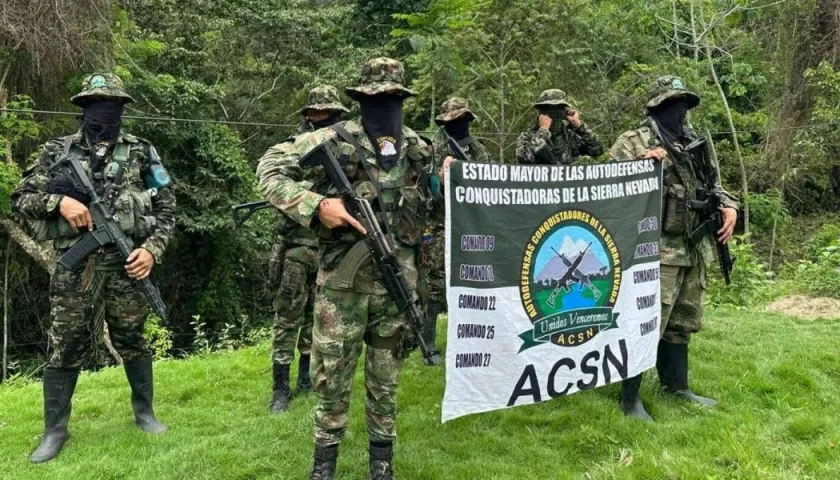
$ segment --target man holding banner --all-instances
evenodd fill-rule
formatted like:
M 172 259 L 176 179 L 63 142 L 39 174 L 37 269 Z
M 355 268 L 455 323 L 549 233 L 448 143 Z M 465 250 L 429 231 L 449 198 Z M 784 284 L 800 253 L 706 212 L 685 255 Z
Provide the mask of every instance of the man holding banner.
M 648 116 L 639 128 L 623 133 L 610 150 L 612 160 L 623 161 L 650 158 L 662 161 L 664 173 L 663 183 L 664 207 L 661 221 L 660 260 L 661 303 L 660 336 L 656 365 L 661 385 L 664 391 L 692 403 L 707 406 L 715 405 L 715 400 L 697 395 L 688 386 L 688 344 L 692 334 L 700 331 L 707 278 L 706 264 L 713 259 L 713 239 L 707 236 L 697 243 L 691 241 L 692 230 L 698 222 L 697 213 L 691 206 L 703 182 L 702 169 L 694 149 L 687 148 L 698 138 L 686 120 L 687 112 L 701 103 L 699 96 L 687 89 L 680 78 L 673 76 L 660 77 L 650 88 L 649 101 L 646 107 Z M 719 174 L 716 163 L 714 167 L 715 194 L 719 196 L 723 226 L 717 233 L 716 241 L 725 244 L 732 236 L 737 218 L 738 201 L 720 186 Z M 623 381 L 621 406 L 624 413 L 630 417 L 648 421 L 653 420 L 645 410 L 639 394 L 642 377 L 639 375 Z

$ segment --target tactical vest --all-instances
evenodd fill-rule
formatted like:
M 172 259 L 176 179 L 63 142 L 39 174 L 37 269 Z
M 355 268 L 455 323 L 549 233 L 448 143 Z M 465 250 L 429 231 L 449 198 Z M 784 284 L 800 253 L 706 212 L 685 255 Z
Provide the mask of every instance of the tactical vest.
M 359 195 L 369 200 L 383 228 L 390 232 L 399 244 L 405 247 L 417 247 L 421 242 L 431 199 L 428 187 L 428 175 L 432 160 L 428 151 L 422 146 L 418 137 L 414 135 L 405 135 L 406 146 L 402 159 L 389 171 L 380 168 L 373 153 L 365 150 L 365 158 L 360 159 L 354 147 L 338 139 L 338 160 L 344 167 L 345 173 Z M 319 234 L 322 242 L 336 244 L 340 243 L 351 245 L 359 241 L 361 236 L 352 228 L 329 229 L 322 227 Z M 324 179 L 316 183 L 316 189 L 320 193 L 324 193 Z M 372 178 L 369 178 L 362 161 L 366 162 Z M 382 215 L 388 217 L 383 222 Z
M 64 146 L 60 159 L 68 154 L 76 154 L 100 196 L 105 185 L 113 181 L 120 168 L 124 170 L 121 184 L 117 186 L 118 193 L 114 202 L 110 207 L 114 213 L 121 228 L 126 235 L 136 240 L 145 240 L 156 228 L 152 199 L 157 193 L 157 189 L 147 188 L 143 176 L 144 165 L 136 158 L 132 160 L 131 151 L 132 143 L 120 141 L 108 155 L 110 159 L 100 174 L 93 174 L 90 170 L 90 157 L 74 142 L 75 136 L 69 136 L 63 138 Z M 32 222 L 33 237 L 38 241 L 53 240 L 57 249 L 68 248 L 77 242 L 85 231 L 74 232 L 71 225 L 58 213 L 54 218 Z M 68 174 L 66 167 L 58 163 L 48 166 L 51 179 Z

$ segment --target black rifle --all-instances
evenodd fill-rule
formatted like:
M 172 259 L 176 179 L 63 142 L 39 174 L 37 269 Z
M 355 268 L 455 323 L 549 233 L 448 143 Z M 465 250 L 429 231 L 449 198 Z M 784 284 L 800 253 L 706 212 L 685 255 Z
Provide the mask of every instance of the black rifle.
M 381 280 L 390 297 L 395 303 L 400 313 L 404 314 L 408 324 L 421 350 L 425 364 L 430 366 L 441 364 L 440 352 L 432 345 L 428 345 L 422 336 L 425 315 L 420 307 L 420 301 L 415 291 L 411 290 L 406 281 L 402 267 L 397 259 L 395 243 L 392 237 L 384 233 L 368 200 L 360 196 L 356 193 L 328 144 L 324 143 L 312 150 L 299 161 L 300 166 L 310 168 L 318 165 L 322 166 L 332 186 L 336 188 L 348 211 L 367 231 L 365 240 L 354 245 L 342 263 L 359 265 L 369 257 L 372 258 L 381 276 Z M 352 278 L 348 281 L 352 286 Z M 363 252 L 364 256 L 357 254 Z
M 464 162 L 470 161 L 470 159 L 459 143 L 451 136 L 448 133 L 445 129 L 441 129 L 446 138 L 446 141 L 450 149 L 454 154 L 457 160 L 466 161 Z
M 722 274 L 727 285 L 731 284 L 731 274 L 735 259 L 731 256 L 728 244 L 724 244 L 717 240 L 718 232 L 723 226 L 723 217 L 720 209 L 724 206 L 721 200 L 721 194 L 717 186 L 718 180 L 717 170 L 711 160 L 708 149 L 708 143 L 706 137 L 699 137 L 686 147 L 686 151 L 691 157 L 702 178 L 702 185 L 697 190 L 695 199 L 690 201 L 690 209 L 698 213 L 699 224 L 691 233 L 689 239 L 691 244 L 696 246 L 708 235 L 715 241 L 718 260 Z
M 231 213 L 236 227 L 239 227 L 258 211 L 269 207 L 272 205 L 267 201 L 257 201 L 257 202 L 235 205 L 231 208 Z M 245 213 L 240 215 L 240 210 L 245 210 Z
M 74 154 L 70 154 L 59 161 L 69 167 L 70 178 L 79 191 L 83 191 L 90 200 L 88 206 L 93 222 L 94 230 L 87 233 L 72 247 L 59 258 L 59 263 L 66 268 L 71 269 L 81 265 L 89 255 L 104 246 L 111 244 L 115 245 L 123 259 L 127 258 L 134 249 L 133 243 L 121 229 L 111 208 L 118 193 L 117 186 L 121 184 L 125 172 L 121 164 L 111 183 L 106 187 L 102 199 L 98 196 L 82 165 Z M 139 281 L 142 287 L 143 294 L 155 313 L 163 320 L 167 318 L 166 307 L 156 286 L 147 278 Z

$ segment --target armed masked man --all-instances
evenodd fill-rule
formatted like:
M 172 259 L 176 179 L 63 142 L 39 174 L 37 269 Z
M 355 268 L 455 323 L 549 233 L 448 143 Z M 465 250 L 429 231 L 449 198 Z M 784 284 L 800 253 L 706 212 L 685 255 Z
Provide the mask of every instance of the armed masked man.
M 134 101 L 125 91 L 118 76 L 107 74 L 93 74 L 84 80 L 81 92 L 71 100 L 83 109 L 82 127 L 76 134 L 52 140 L 45 145 L 33 168 L 27 171 L 12 195 L 12 209 L 22 217 L 31 220 L 38 240 L 52 239 L 59 256 L 77 243 L 94 225 L 88 208 L 91 198 L 74 180 L 64 159 L 74 157 L 78 159 L 99 197 L 106 191 L 113 193 L 110 206 L 121 229 L 137 247 L 125 259 L 111 243 L 90 254 L 80 267 L 69 269 L 58 263 L 50 284 L 51 324 L 49 331 L 49 360 L 43 378 L 45 427 L 43 439 L 31 458 L 33 462 L 44 462 L 56 456 L 69 436 L 68 426 L 72 398 L 81 366 L 92 342 L 90 324 L 102 320 L 107 322 L 112 343 L 122 358 L 131 391 L 131 401 L 137 425 L 147 433 L 161 433 L 167 428 L 155 418 L 152 407 L 153 393 L 152 358 L 143 335 L 148 306 L 138 280 L 147 279 L 155 265 L 160 263 L 175 226 L 175 198 L 170 187 L 170 179 L 152 144 L 121 130 L 121 119 L 125 104 Z
M 534 106 L 539 113 L 532 128 L 522 133 L 517 140 L 516 157 L 519 164 L 571 164 L 580 156 L 598 157 L 603 153 L 603 148 L 596 135 L 580 118 L 580 113 L 570 106 L 563 91 L 558 89 L 550 89 L 542 92 Z
M 272 351 L 273 381 L 273 392 L 270 408 L 271 413 L 279 413 L 287 410 L 291 397 L 290 384 L 290 366 L 294 358 L 295 344 L 300 352 L 297 385 L 298 392 L 311 390 L 310 365 L 313 314 L 318 266 L 318 239 L 313 231 L 300 225 L 286 215 L 280 215 L 278 222 L 278 236 L 270 258 L 269 278 L 270 288 L 275 291 L 273 306 L 275 311 L 274 332 Z M 299 111 L 305 120 L 295 129 L 298 135 L 327 127 L 340 121 L 343 114 L 350 112 L 341 102 L 336 88 L 329 85 L 320 85 L 309 92 L 307 105 Z M 290 150 L 296 137 L 292 136 L 279 145 Z M 258 177 L 263 174 L 258 170 Z
M 432 225 L 425 230 L 420 252 L 421 276 L 425 284 L 427 324 L 424 335 L 428 344 L 434 345 L 436 341 L 436 332 L 437 316 L 447 311 L 446 300 L 444 208 L 437 208 L 432 219 Z M 456 142 L 468 161 L 490 163 L 494 161 L 485 146 L 470 134 L 470 124 L 477 119 L 471 110 L 467 98 L 453 97 L 444 102 L 441 108 L 441 114 L 436 117 L 435 122 L 442 127 L 432 139 L 436 168 L 441 169 L 446 158 L 454 158 L 464 160 L 449 140 L 450 138 Z
M 699 96 L 687 89 L 680 78 L 673 76 L 660 77 L 650 88 L 646 118 L 639 128 L 623 133 L 611 148 L 609 154 L 614 161 L 626 161 L 651 157 L 663 162 L 663 217 L 661 221 L 660 259 L 661 304 L 660 329 L 661 339 L 659 343 L 656 366 L 661 386 L 665 392 L 692 403 L 709 406 L 714 405 L 716 401 L 694 394 L 688 384 L 688 345 L 692 334 L 699 332 L 703 315 L 704 293 L 707 283 L 707 263 L 713 260 L 714 241 L 728 242 L 733 233 L 737 217 L 738 202 L 720 186 L 719 173 L 715 164 L 715 192 L 720 198 L 722 205 L 723 228 L 717 232 L 717 240 L 707 236 L 695 246 L 690 243 L 689 236 L 698 222 L 695 212 L 688 207 L 703 182 L 702 171 L 694 154 L 686 149 L 697 136 L 687 123 L 687 112 L 701 103 Z M 640 375 L 622 382 L 622 409 L 628 416 L 645 420 L 653 420 L 645 410 L 639 394 L 642 376 Z
M 370 478 L 377 480 L 393 479 L 392 452 L 395 439 L 396 395 L 399 375 L 408 352 L 405 346 L 410 333 L 405 319 L 387 293 L 372 259 L 368 258 L 358 269 L 347 268 L 353 255 L 351 249 L 366 238 L 364 228 L 348 211 L 322 167 L 304 168 L 298 162 L 318 149 L 325 148 L 332 152 L 357 193 L 370 201 L 381 229 L 394 236 L 398 259 L 410 288 L 416 288 L 417 274 L 416 258 L 433 192 L 429 175 L 432 160 L 428 146 L 416 133 L 403 125 L 403 101 L 416 93 L 403 86 L 403 64 L 390 58 L 375 58 L 363 64 L 360 86 L 346 89 L 347 94 L 359 103 L 362 117 L 297 137 L 290 150 L 282 146 L 273 146 L 260 161 L 260 189 L 270 202 L 302 226 L 317 229 L 321 246 L 313 336 L 312 373 L 314 389 L 319 401 L 314 413 L 315 454 L 311 479 L 334 479 L 339 444 L 346 430 L 355 368 L 364 343 L 367 434 L 369 438 Z

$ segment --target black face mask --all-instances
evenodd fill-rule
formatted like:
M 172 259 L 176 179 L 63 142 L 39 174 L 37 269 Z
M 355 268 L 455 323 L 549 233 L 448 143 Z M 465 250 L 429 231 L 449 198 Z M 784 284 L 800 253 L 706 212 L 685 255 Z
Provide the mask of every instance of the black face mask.
M 319 129 L 328 127 L 341 121 L 342 117 L 341 113 L 335 113 L 322 120 L 318 121 L 308 120 L 314 129 Z
M 371 96 L 360 96 L 359 101 L 363 127 L 376 152 L 377 160 L 380 167 L 387 171 L 394 167 L 400 159 L 402 135 L 403 106 L 404 98 L 395 95 L 382 94 Z
M 99 99 L 88 102 L 83 109 L 82 123 L 86 138 L 94 145 L 102 142 L 106 142 L 111 144 L 115 143 L 119 136 L 121 124 L 121 119 L 124 109 L 123 103 L 113 100 Z
M 549 131 L 553 134 L 557 133 L 564 128 L 567 115 L 567 111 L 566 107 L 559 107 L 547 108 L 540 110 L 540 114 L 545 114 L 549 116 L 552 120 L 552 124 Z
M 650 110 L 650 115 L 656 122 L 659 127 L 661 133 L 666 141 L 673 143 L 684 138 L 685 134 L 684 127 L 684 122 L 689 108 L 689 104 L 681 99 L 674 101 L 667 101 L 657 107 Z
M 451 137 L 457 141 L 469 137 L 469 125 L 472 120 L 469 116 L 463 116 L 444 124 L 444 128 Z

